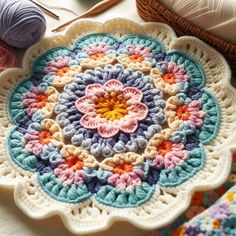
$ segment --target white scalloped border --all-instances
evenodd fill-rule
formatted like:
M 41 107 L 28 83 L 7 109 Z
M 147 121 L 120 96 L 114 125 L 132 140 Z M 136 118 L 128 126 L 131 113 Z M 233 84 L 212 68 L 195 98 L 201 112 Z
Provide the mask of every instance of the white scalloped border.
M 236 129 L 236 93 L 234 88 L 230 84 L 231 74 L 228 65 L 223 57 L 216 51 L 197 39 L 192 37 L 185 37 L 177 38 L 174 32 L 169 26 L 159 23 L 146 23 L 141 25 L 129 20 L 123 19 L 115 19 L 107 21 L 103 24 L 98 22 L 83 20 L 75 23 L 66 31 L 64 35 L 58 34 L 52 37 L 44 39 L 29 49 L 24 57 L 22 69 L 10 69 L 2 73 L 0 76 L 1 83 L 0 88 L 0 147 L 3 153 L 0 157 L 0 186 L 14 188 L 14 198 L 17 205 L 28 215 L 33 218 L 38 219 L 45 218 L 55 214 L 60 216 L 65 225 L 71 232 L 79 234 L 96 232 L 109 228 L 114 221 L 121 220 L 128 221 L 140 228 L 149 229 L 159 228 L 169 223 L 179 215 L 189 206 L 192 194 L 198 190 L 206 190 L 211 188 L 215 188 L 222 184 L 226 179 L 231 167 L 231 150 L 236 150 L 236 134 L 231 133 Z M 123 209 L 119 209 L 102 205 L 92 198 L 82 203 L 76 204 L 71 204 L 59 202 L 53 199 L 42 190 L 38 186 L 35 176 L 17 167 L 8 156 L 5 143 L 8 129 L 12 126 L 9 122 L 6 106 L 8 97 L 16 85 L 25 77 L 30 74 L 30 69 L 33 62 L 40 54 L 55 46 L 72 45 L 76 38 L 94 32 L 105 32 L 112 33 L 119 37 L 120 35 L 130 33 L 138 33 L 161 39 L 164 43 L 167 51 L 173 49 L 180 50 L 196 59 L 202 66 L 206 75 L 206 88 L 216 96 L 222 110 L 222 121 L 220 129 L 216 139 L 209 144 L 205 146 L 206 154 L 208 157 L 205 167 L 201 170 L 192 178 L 175 188 L 158 188 L 152 198 L 144 204 L 136 208 Z M 93 213 L 96 209 L 100 209 L 94 215 Z M 166 202 L 165 204 L 159 203 L 162 201 Z M 82 215 L 83 219 L 78 218 Z

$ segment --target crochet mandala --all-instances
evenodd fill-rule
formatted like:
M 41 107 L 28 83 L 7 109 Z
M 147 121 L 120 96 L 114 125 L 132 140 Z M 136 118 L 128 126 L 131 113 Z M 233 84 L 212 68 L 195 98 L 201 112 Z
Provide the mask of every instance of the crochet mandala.
M 204 44 L 192 38 L 176 39 L 172 31 L 166 26 L 159 24 L 149 24 L 141 26 L 126 20 L 113 20 L 104 25 L 85 21 L 78 24 L 68 31 L 66 38 L 46 39 L 30 50 L 24 62 L 28 71 L 14 70 L 3 75 L 1 90 L 2 101 L 0 105 L 2 111 L 1 146 L 5 152 L 0 161 L 0 174 L 2 181 L 7 179 L 8 184 L 16 185 L 15 199 L 19 206 L 31 216 L 39 218 L 57 212 L 62 216 L 66 225 L 74 232 L 86 232 L 107 227 L 111 219 L 118 217 L 126 219 L 142 227 L 158 227 L 172 220 L 186 208 L 195 189 L 215 187 L 225 179 L 230 169 L 230 154 L 228 144 L 233 137 L 235 106 L 233 100 L 234 92 L 227 83 L 229 73 L 227 65 L 222 57 Z

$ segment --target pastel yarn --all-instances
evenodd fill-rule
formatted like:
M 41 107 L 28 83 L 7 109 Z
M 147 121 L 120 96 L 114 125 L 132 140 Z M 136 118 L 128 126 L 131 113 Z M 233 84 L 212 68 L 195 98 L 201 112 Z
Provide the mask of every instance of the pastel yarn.
M 11 67 L 15 67 L 16 65 L 16 55 L 14 49 L 10 47 L 2 41 L 0 39 L 0 72 L 6 69 Z
M 8 45 L 20 48 L 26 48 L 32 45 L 42 38 L 46 30 L 46 21 L 41 10 L 39 9 L 27 0 L 0 0 L 0 39 L 4 40 Z

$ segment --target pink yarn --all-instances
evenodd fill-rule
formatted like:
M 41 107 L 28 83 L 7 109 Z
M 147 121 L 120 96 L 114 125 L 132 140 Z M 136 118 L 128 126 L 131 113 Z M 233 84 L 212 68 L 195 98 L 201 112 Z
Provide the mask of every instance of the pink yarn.
M 0 72 L 8 68 L 15 67 L 17 62 L 16 57 L 15 50 L 11 47 L 7 45 L 7 44 L 0 40 Z

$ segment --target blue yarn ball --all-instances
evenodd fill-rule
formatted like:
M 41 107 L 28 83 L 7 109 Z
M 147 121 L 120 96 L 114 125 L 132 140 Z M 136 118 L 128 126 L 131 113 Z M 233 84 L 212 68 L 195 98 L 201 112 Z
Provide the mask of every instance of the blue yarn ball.
M 0 38 L 4 41 L 9 45 L 19 48 L 26 48 L 30 46 L 35 43 L 42 38 L 46 30 L 46 21 L 41 10 L 37 8 L 34 4 L 27 0 L 0 0 Z

